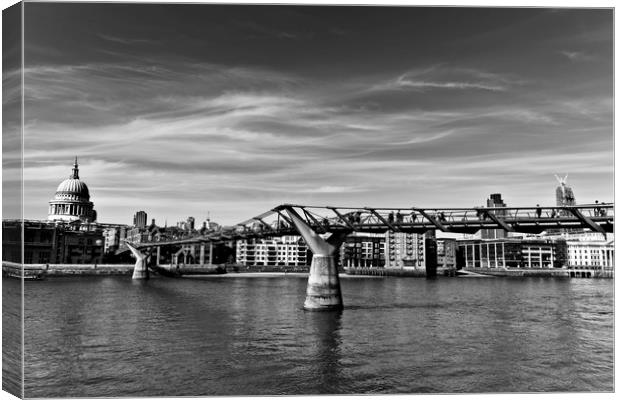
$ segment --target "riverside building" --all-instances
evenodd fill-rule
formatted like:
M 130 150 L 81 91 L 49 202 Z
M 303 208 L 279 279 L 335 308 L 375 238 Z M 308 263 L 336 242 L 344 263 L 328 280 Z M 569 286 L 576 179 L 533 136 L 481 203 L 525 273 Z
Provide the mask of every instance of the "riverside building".
M 236 246 L 236 263 L 246 266 L 304 266 L 309 265 L 310 258 L 308 255 L 309 249 L 301 237 L 297 236 L 284 236 L 277 238 L 265 239 L 261 238 L 241 240 L 237 241 Z
M 407 269 L 422 268 L 426 268 L 427 262 L 436 256 L 434 230 L 423 234 L 388 231 L 385 234 L 385 268 L 402 268 Z
M 346 238 L 340 249 L 340 265 L 345 268 L 379 268 L 413 270 L 426 270 L 427 268 L 436 269 L 438 257 L 437 250 L 437 242 L 434 235 L 434 231 L 430 231 L 424 234 L 396 232 L 387 230 L 384 234 L 360 233 L 354 233 Z M 451 263 L 454 257 L 449 254 L 442 259 L 442 263 Z
M 610 233 L 606 235 L 596 232 L 581 231 L 579 232 L 564 232 L 558 235 L 548 237 L 562 239 L 566 241 L 567 253 L 567 267 L 570 269 L 586 269 L 613 270 L 615 253 L 614 244 L 614 235 Z
M 385 234 L 361 233 L 354 233 L 347 237 L 345 241 L 340 248 L 340 264 L 346 268 L 371 267 L 385 267 Z
M 36 220 L 3 220 L 2 225 L 3 238 L 2 243 L 3 252 L 2 257 L 4 261 L 28 264 L 94 264 L 102 262 L 104 243 L 104 238 L 101 230 L 96 225 L 82 226 L 60 222 Z M 23 228 L 23 243 L 22 240 L 22 226 Z
M 504 239 L 476 240 L 458 241 L 458 248 L 462 255 L 465 268 L 483 268 L 498 269 L 517 268 L 540 269 L 563 268 L 567 262 L 567 250 L 566 241 L 562 239 L 525 239 L 508 238 Z
M 122 246 L 123 242 L 127 237 L 127 233 L 130 229 L 126 226 L 114 226 L 103 230 L 104 242 L 104 254 L 107 254 L 115 252 Z
M 437 269 L 451 270 L 456 269 L 456 263 L 457 248 L 456 239 L 450 238 L 439 238 L 436 240 L 437 246 Z
M 578 268 L 613 269 L 614 265 L 614 244 L 613 240 L 606 240 L 598 242 L 584 241 L 575 240 L 577 241 L 567 241 L 568 259 L 568 264 L 569 268 Z

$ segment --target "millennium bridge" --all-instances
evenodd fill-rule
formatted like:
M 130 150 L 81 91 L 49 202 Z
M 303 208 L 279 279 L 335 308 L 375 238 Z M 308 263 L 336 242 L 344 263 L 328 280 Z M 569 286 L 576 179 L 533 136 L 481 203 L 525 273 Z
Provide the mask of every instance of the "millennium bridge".
M 284 204 L 233 226 L 224 227 L 216 231 L 189 238 L 126 244 L 136 257 L 133 279 L 148 279 L 148 255 L 141 251 L 166 246 L 225 242 L 247 239 L 296 235 L 301 235 L 313 253 L 304 308 L 308 310 L 335 310 L 343 308 L 337 268 L 334 256 L 346 237 L 353 232 L 382 233 L 388 231 L 412 233 L 423 233 L 433 229 L 445 232 L 472 234 L 482 229 L 498 229 L 510 232 L 539 233 L 544 231 L 577 228 L 584 228 L 604 234 L 613 232 L 614 216 L 614 204 L 596 204 L 554 207 L 434 208 L 397 208 L 316 206 Z

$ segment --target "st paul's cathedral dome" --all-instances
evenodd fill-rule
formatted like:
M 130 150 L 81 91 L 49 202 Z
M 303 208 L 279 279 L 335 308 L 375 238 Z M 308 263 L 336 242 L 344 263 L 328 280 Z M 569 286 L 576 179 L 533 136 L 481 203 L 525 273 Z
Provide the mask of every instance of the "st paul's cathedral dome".
M 71 222 L 79 220 L 83 222 L 92 222 L 96 221 L 96 212 L 93 208 L 93 204 L 90 200 L 90 194 L 87 185 L 79 179 L 79 170 L 76 156 L 72 172 L 68 179 L 61 182 L 57 188 L 54 198 L 49 203 L 49 207 L 48 220 L 59 220 Z

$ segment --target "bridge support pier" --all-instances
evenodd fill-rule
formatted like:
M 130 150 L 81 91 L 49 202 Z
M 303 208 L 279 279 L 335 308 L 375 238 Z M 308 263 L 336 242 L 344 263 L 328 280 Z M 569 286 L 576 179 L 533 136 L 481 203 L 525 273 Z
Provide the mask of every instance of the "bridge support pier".
M 140 251 L 128 243 L 127 242 L 127 247 L 129 248 L 136 258 L 136 262 L 134 268 L 132 279 L 138 280 L 139 279 L 149 279 L 149 273 L 147 264 L 147 260 L 148 256 L 144 254 Z
M 313 253 L 304 305 L 304 310 L 315 311 L 324 311 L 341 310 L 343 307 L 342 297 L 337 266 L 334 257 L 338 249 L 344 240 L 347 234 L 333 234 L 330 238 L 326 240 L 321 237 L 306 224 L 296 211 L 290 208 L 286 208 L 287 212 L 294 224 L 296 228 L 307 244 Z

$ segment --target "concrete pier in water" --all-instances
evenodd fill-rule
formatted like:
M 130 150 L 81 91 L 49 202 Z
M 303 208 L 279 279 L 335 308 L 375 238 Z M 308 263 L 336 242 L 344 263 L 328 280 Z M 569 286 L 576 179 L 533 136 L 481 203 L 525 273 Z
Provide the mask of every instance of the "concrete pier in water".
M 343 303 L 337 267 L 334 256 L 342 243 L 346 235 L 342 234 L 337 235 L 333 235 L 326 240 L 309 227 L 297 213 L 292 209 L 286 209 L 287 212 L 296 228 L 305 241 L 313 253 L 313 257 L 310 269 L 304 305 L 304 310 L 315 311 L 324 311 L 341 310 L 343 307 Z
M 149 273 L 147 263 L 148 256 L 144 254 L 140 251 L 128 243 L 126 243 L 127 247 L 129 248 L 136 258 L 136 262 L 134 268 L 132 279 L 149 279 Z

